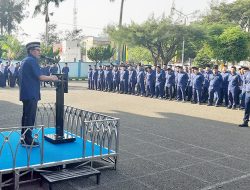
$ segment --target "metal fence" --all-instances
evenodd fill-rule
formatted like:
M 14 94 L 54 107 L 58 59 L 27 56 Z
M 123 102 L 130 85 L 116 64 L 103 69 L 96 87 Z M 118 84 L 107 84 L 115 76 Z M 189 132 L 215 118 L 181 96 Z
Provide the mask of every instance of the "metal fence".
M 84 164 L 89 163 L 93 166 L 93 163 L 98 163 L 98 169 L 111 168 L 116 169 L 119 150 L 119 119 L 98 113 L 79 109 L 68 106 L 64 106 L 64 129 L 66 134 L 75 135 L 82 140 L 81 154 L 81 158 L 79 158 L 51 163 L 44 163 L 44 136 L 46 128 L 55 128 L 55 104 L 42 104 L 38 106 L 35 126 L 29 127 L 25 127 L 25 131 L 23 135 L 21 133 L 22 127 L 4 128 L 0 128 L 0 159 L 5 156 L 2 151 L 7 147 L 10 151 L 12 165 L 7 169 L 0 169 L 0 188 L 13 185 L 18 189 L 20 183 L 25 183 L 20 181 L 21 177 L 31 172 L 31 178 L 25 182 L 29 182 L 34 181 L 33 174 L 34 170 L 42 169 L 53 166 L 56 166 L 74 163 L 82 163 Z M 16 163 L 18 150 L 20 146 L 25 134 L 29 130 L 33 130 L 34 141 L 38 141 L 40 145 L 39 148 L 39 163 L 33 164 L 30 163 L 30 159 L 33 147 L 26 148 L 26 152 L 27 162 L 24 167 L 17 167 Z M 86 142 L 91 143 L 92 155 L 90 156 L 86 154 Z M 14 172 L 14 177 L 8 178 L 7 180 L 3 179 L 3 174 L 6 174 Z M 96 144 L 99 148 L 99 155 L 94 155 Z M 103 154 L 103 148 L 107 149 L 108 153 Z M 14 137 L 15 139 L 15 143 L 11 143 Z

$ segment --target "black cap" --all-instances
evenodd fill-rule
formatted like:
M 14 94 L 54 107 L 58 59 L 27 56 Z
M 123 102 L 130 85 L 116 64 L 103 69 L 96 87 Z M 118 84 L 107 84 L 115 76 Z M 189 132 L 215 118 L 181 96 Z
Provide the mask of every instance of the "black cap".
M 236 69 L 236 67 L 234 66 L 232 66 L 230 67 Z
M 40 48 L 40 42 L 31 42 L 26 45 L 26 49 L 28 50 L 36 48 Z
M 194 70 L 198 70 L 198 67 L 194 66 L 191 68 Z
M 245 70 L 249 70 L 249 68 L 245 66 L 245 67 L 242 68 Z

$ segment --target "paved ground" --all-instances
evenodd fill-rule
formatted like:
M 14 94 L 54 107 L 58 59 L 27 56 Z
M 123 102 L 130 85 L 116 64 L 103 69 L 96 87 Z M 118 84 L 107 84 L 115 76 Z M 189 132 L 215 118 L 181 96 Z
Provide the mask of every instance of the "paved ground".
M 153 189 L 168 190 L 195 190 L 197 189 L 206 190 L 210 189 L 215 190 L 219 189 L 228 190 L 250 190 L 250 128 L 239 128 L 235 125 L 240 123 L 244 112 L 236 110 L 228 110 L 224 108 L 218 108 L 179 103 L 131 96 L 92 91 L 87 91 L 85 82 L 79 83 L 75 82 L 70 84 L 70 93 L 66 95 L 65 104 L 94 111 L 100 112 L 121 118 L 120 155 L 119 163 L 117 171 L 103 171 L 101 178 L 101 185 L 97 186 L 94 182 L 94 178 L 87 179 L 80 179 L 54 185 L 53 189 L 67 190 L 70 189 L 76 190 L 83 189 L 114 189 L 121 190 L 125 189 L 132 190 L 149 190 Z M 21 113 L 21 107 L 18 101 L 18 89 L 0 89 L 0 116 L 1 126 L 9 126 L 18 125 Z M 55 102 L 55 92 L 50 87 L 42 90 L 42 102 Z M 37 189 L 38 185 L 30 185 L 28 186 L 23 186 L 22 189 Z

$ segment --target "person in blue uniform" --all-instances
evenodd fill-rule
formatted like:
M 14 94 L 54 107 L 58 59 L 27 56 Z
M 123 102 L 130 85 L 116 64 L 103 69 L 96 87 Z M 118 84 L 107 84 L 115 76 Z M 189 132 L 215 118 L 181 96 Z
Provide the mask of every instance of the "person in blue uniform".
M 231 72 L 228 79 L 229 83 L 228 88 L 228 92 L 229 102 L 228 109 L 236 109 L 237 106 L 239 101 L 239 89 L 240 91 L 239 87 L 241 82 L 241 78 L 240 77 L 236 72 L 236 67 L 234 66 L 231 67 Z
M 58 73 L 58 68 L 56 64 L 54 62 L 53 64 L 50 68 L 50 75 L 53 75 Z M 53 84 L 50 80 L 50 85 L 52 88 Z M 55 87 L 55 82 L 54 85 Z
M 126 67 L 126 65 L 122 64 L 124 65 L 121 65 L 120 81 L 120 93 L 123 94 L 127 94 L 128 92 L 128 83 L 129 73 Z
M 128 93 L 134 95 L 135 95 L 135 90 L 137 79 L 137 75 L 136 71 L 131 64 L 130 66 L 129 64 L 129 68 L 128 70 L 129 74 L 128 85 Z
M 62 69 L 62 73 L 64 74 L 64 79 L 65 83 L 64 81 L 64 87 L 65 91 L 63 92 L 68 93 L 68 88 L 69 74 L 70 70 L 69 69 L 67 61 Z
M 91 85 L 92 83 L 91 89 L 93 90 L 97 90 L 98 88 L 98 70 L 96 65 L 95 64 L 92 72 L 92 80 Z
M 211 68 L 209 65 L 207 65 L 204 72 L 203 71 L 204 81 L 202 93 L 202 97 L 203 103 L 207 103 L 208 99 L 208 90 L 210 81 L 209 77 L 212 73 Z
M 193 95 L 192 91 L 193 83 L 194 73 L 192 68 L 191 66 L 188 70 L 188 78 L 187 93 L 187 101 L 191 101 L 192 99 L 192 93 Z
M 228 105 L 228 82 L 229 84 L 228 80 L 230 73 L 228 72 L 228 68 L 225 64 L 222 69 L 221 75 L 223 80 L 222 84 L 221 93 L 220 104 L 223 104 L 224 102 L 224 106 L 227 107 Z
M 12 62 L 8 68 L 8 74 L 9 86 L 12 88 L 14 88 L 16 84 L 15 69 L 15 67 L 13 63 Z
M 112 81 L 113 77 L 112 70 L 110 66 L 111 65 L 107 65 L 106 67 L 105 78 L 105 91 L 111 92 L 112 88 Z
M 245 102 L 246 88 L 246 84 L 245 82 L 248 71 L 249 73 L 249 69 L 250 68 L 246 67 L 241 68 L 243 69 L 243 74 L 241 76 L 241 83 L 242 87 L 240 97 L 240 104 L 239 108 L 240 110 L 244 110 L 245 108 Z
M 8 87 L 10 83 L 9 84 L 9 80 L 8 75 L 9 75 L 8 68 L 10 65 L 7 61 L 5 67 L 4 71 L 5 81 L 5 84 L 7 82 Z
M 220 94 L 223 80 L 222 77 L 218 71 L 218 67 L 216 64 L 213 69 L 213 74 L 210 74 L 209 79 L 210 80 L 209 85 L 209 91 L 208 106 L 212 106 L 214 104 L 217 108 L 219 106 Z
M 165 98 L 171 100 L 175 99 L 174 98 L 174 94 L 175 82 L 175 74 L 173 70 L 172 71 L 171 67 L 168 67 L 165 72 Z
M 152 69 L 150 65 L 147 69 L 147 72 L 145 77 L 146 85 L 146 94 L 147 98 L 149 95 L 152 99 L 153 98 L 155 94 L 155 90 L 154 86 L 155 82 L 155 73 Z
M 238 126 L 241 127 L 248 127 L 249 118 L 250 112 L 250 72 L 246 72 L 245 79 L 245 93 L 246 91 L 245 96 L 245 110 L 244 114 L 243 123 Z
M 156 77 L 155 86 L 155 97 L 161 99 L 163 99 L 164 94 L 164 90 L 165 76 L 165 72 L 162 70 L 160 65 L 158 65 L 156 66 L 156 70 L 155 79 Z
M 6 87 L 6 82 L 4 73 L 5 67 L 3 63 L 1 61 L 0 64 L 0 87 L 2 88 Z
M 140 96 L 138 95 L 144 96 L 146 95 L 145 86 L 145 73 L 144 69 L 141 64 L 138 64 L 137 75 L 137 95 Z
M 202 101 L 201 96 L 204 80 L 204 76 L 200 73 L 198 68 L 197 67 L 193 67 L 193 72 L 194 72 L 192 91 L 193 91 L 192 98 L 192 103 L 195 104 L 196 104 L 196 103 L 200 105 Z
M 179 68 L 177 65 L 174 69 L 175 79 L 175 83 L 174 94 L 176 101 L 177 99 L 177 88 L 178 80 Z
M 21 141 L 22 146 L 39 146 L 39 143 L 34 141 L 32 135 L 32 131 L 24 127 L 27 126 L 34 126 L 38 101 L 41 99 L 40 94 L 40 81 L 54 81 L 58 80 L 56 76 L 49 76 L 41 75 L 40 67 L 38 61 L 40 57 L 40 43 L 38 42 L 27 43 L 26 47 L 28 55 L 21 63 L 20 72 L 20 101 L 22 101 L 23 105 L 22 123 L 23 129 L 22 127 L 21 134 L 25 137 Z
M 186 92 L 185 94 L 186 90 L 188 81 L 188 75 L 187 73 L 183 71 L 183 67 L 179 66 L 178 69 L 179 69 L 177 82 L 177 100 L 180 101 L 185 102 L 186 98 L 185 95 L 186 97 Z
M 91 65 L 89 65 L 88 72 L 88 88 L 89 90 L 93 88 L 90 87 L 93 86 L 92 84 L 93 70 Z
M 15 82 L 19 87 L 19 72 L 20 66 L 20 62 L 17 62 L 15 68 L 14 77 L 15 75 Z
M 98 72 L 98 90 L 103 91 L 104 89 L 104 71 L 102 66 L 100 64 Z
M 119 92 L 120 88 L 120 72 L 117 65 L 115 65 L 113 69 L 113 92 Z

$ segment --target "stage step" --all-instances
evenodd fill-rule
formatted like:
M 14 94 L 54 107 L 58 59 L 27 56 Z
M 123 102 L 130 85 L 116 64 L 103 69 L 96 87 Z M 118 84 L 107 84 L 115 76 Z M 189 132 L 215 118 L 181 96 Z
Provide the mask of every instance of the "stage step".
M 47 173 L 40 173 L 42 180 L 44 180 L 48 182 L 49 184 L 49 189 L 51 189 L 51 184 L 61 181 L 82 177 L 88 177 L 96 175 L 97 179 L 97 184 L 101 183 L 100 182 L 100 178 L 101 172 L 91 167 L 80 167 L 82 168 L 72 169 L 64 169 L 59 171 L 55 171 Z

